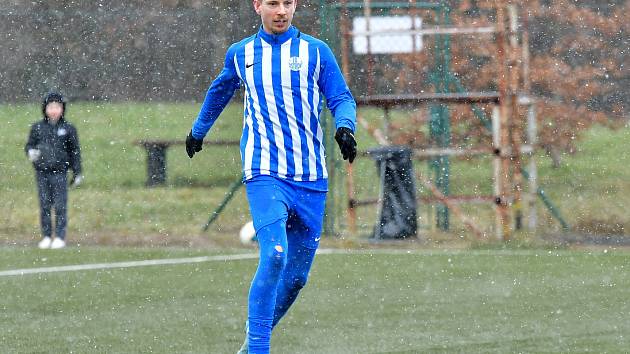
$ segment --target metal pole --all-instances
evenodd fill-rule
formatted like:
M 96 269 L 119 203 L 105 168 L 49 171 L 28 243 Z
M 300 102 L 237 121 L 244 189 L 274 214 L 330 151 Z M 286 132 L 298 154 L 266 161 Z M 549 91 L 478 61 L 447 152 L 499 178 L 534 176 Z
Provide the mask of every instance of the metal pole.
M 203 226 L 202 231 L 207 231 L 210 225 L 215 221 L 239 188 L 243 185 L 242 176 L 239 179 L 231 184 L 224 198 L 220 204 L 211 214 L 206 224 Z
M 530 103 L 528 110 L 528 117 L 527 115 L 528 125 L 527 134 L 528 140 L 528 144 L 532 146 L 532 152 L 529 158 L 529 169 L 530 175 L 528 179 L 529 184 L 528 189 L 528 210 L 529 214 L 528 221 L 528 229 L 533 232 L 536 232 L 537 222 L 536 198 L 535 194 L 538 189 L 537 180 L 537 168 L 535 151 L 536 151 L 535 147 L 537 143 L 537 133 L 536 110 L 535 104 Z
M 450 65 L 450 35 L 436 35 L 435 40 L 435 68 L 431 75 L 431 79 L 435 87 L 435 91 L 439 94 L 449 92 L 449 76 L 448 72 Z M 445 104 L 437 104 L 430 106 L 431 116 L 430 127 L 431 137 L 436 145 L 441 148 L 446 148 L 450 146 L 450 124 L 448 108 Z M 434 173 L 436 186 L 444 196 L 449 196 L 450 162 L 448 156 L 438 156 L 430 161 L 430 167 Z M 447 205 L 441 203 L 436 206 L 436 221 L 437 225 L 440 229 L 445 231 L 449 229 L 449 211 Z M 449 8 L 443 0 L 436 12 L 436 17 L 438 21 L 445 25 L 449 25 Z
M 456 203 L 449 201 L 448 197 L 444 196 L 430 181 L 423 176 L 421 172 L 416 171 L 416 177 L 424 187 L 428 189 L 436 198 L 446 205 L 449 209 L 453 211 L 454 215 L 460 219 L 465 226 L 473 232 L 477 239 L 485 238 L 486 234 L 483 230 L 479 228 L 476 224 L 463 213 Z
M 509 25 L 509 42 L 510 46 L 508 67 L 510 76 L 509 99 L 510 97 L 510 134 L 513 169 L 513 187 L 514 199 L 513 204 L 515 227 L 516 231 L 522 229 L 522 220 L 523 216 L 521 195 L 522 187 L 521 162 L 521 140 L 522 132 L 521 115 L 519 114 L 518 95 L 520 80 L 519 64 L 518 60 L 519 53 L 517 32 L 518 28 L 518 15 L 516 6 L 512 4 L 508 5 Z
M 327 38 L 326 37 L 325 31 L 326 15 L 326 5 L 325 0 L 320 0 L 319 3 L 319 12 L 320 28 L 320 32 L 319 34 L 321 39 L 329 39 Z
M 495 201 L 495 230 L 497 239 L 503 239 L 503 234 L 504 230 L 503 225 L 503 213 L 500 207 L 500 201 L 499 197 L 501 194 L 501 161 L 500 150 L 501 152 L 500 143 L 500 132 L 501 128 L 500 109 L 498 106 L 494 106 L 492 112 L 491 120 L 492 122 L 492 137 L 495 154 L 493 161 L 493 177 Z
M 342 36 L 341 41 L 342 72 L 348 86 L 351 86 L 350 78 L 349 73 L 349 65 L 348 50 L 350 38 L 351 35 L 349 29 L 348 18 L 349 16 L 347 6 L 347 0 L 342 0 L 341 2 L 342 6 L 340 22 L 340 27 Z
M 416 1 L 414 0 L 409 0 L 410 6 L 411 27 L 411 30 L 414 31 L 417 29 L 416 26 L 417 10 L 415 6 Z M 419 52 L 419 48 L 417 48 L 416 44 L 416 40 L 418 35 L 414 34 L 412 36 L 412 55 L 413 55 L 418 52 Z
M 384 116 L 382 128 L 383 132 L 384 135 L 387 140 L 390 141 L 390 107 L 386 106 L 382 109 L 384 109 L 383 118 Z
M 372 95 L 374 91 L 374 59 L 371 50 L 371 35 L 368 34 L 366 37 L 367 43 L 367 81 L 367 94 Z M 369 34 L 371 27 L 371 0 L 364 0 L 364 15 L 366 22 L 366 29 Z
M 342 40 L 342 72 L 349 87 L 350 85 L 350 81 L 351 77 L 349 71 L 349 51 L 350 33 L 348 20 L 349 14 L 346 5 L 346 0 L 343 0 L 342 5 L 343 12 L 341 20 Z M 356 233 L 356 221 L 355 198 L 354 187 L 353 168 L 352 164 L 347 163 L 346 166 L 346 185 L 348 204 L 347 203 L 348 225 L 350 234 L 355 235 Z M 368 49 L 369 47 L 369 37 L 368 39 Z
M 442 83 L 442 92 L 450 92 L 449 84 L 450 56 L 450 35 L 446 33 L 443 37 L 443 44 L 442 49 L 443 53 L 442 64 L 442 70 L 440 74 L 440 80 Z M 449 156 L 444 155 L 440 157 L 440 190 L 447 198 L 450 193 L 450 160 Z M 443 125 L 443 129 L 441 139 L 441 147 L 449 147 L 451 143 L 451 131 L 449 109 L 447 105 L 441 105 L 441 120 Z M 447 231 L 450 227 L 450 212 L 447 204 L 443 204 L 441 211 L 441 229 Z M 443 23 L 446 27 L 450 25 L 450 8 L 445 1 L 441 1 L 442 7 Z
M 532 150 L 529 156 L 529 170 L 527 202 L 528 208 L 528 227 L 529 231 L 536 233 L 537 222 L 536 193 L 538 188 L 537 181 L 536 147 L 537 145 L 537 131 L 536 108 L 535 104 L 530 97 L 531 92 L 530 69 L 529 32 L 529 10 L 525 10 L 523 18 L 522 47 L 523 92 L 528 99 L 527 126 L 527 144 L 531 146 Z
M 421 29 L 395 29 L 384 31 L 355 31 L 351 32 L 351 35 L 356 36 L 380 36 L 403 35 L 415 36 L 422 35 L 428 35 L 451 34 L 459 35 L 466 34 L 492 34 L 497 31 L 495 27 L 452 27 L 436 26 L 434 27 L 429 27 Z
M 510 143 L 509 134 L 509 126 L 510 102 L 509 97 L 508 74 L 506 68 L 506 50 L 507 44 L 505 20 L 505 1 L 497 0 L 497 31 L 498 51 L 497 55 L 498 67 L 498 83 L 500 96 L 499 129 L 499 144 L 497 152 L 500 158 L 500 174 L 498 180 L 498 192 L 496 201 L 500 216 L 501 221 L 502 237 L 504 241 L 508 241 L 511 235 L 510 214 L 510 167 L 510 154 L 509 147 Z
M 346 14 L 345 0 L 342 0 L 342 8 L 325 5 L 323 0 L 321 0 L 323 12 L 327 17 L 321 19 L 322 32 L 326 32 L 328 34 L 327 38 L 329 42 L 339 43 L 341 50 L 341 56 L 342 68 L 344 67 L 344 63 L 347 59 L 344 53 L 347 46 L 347 33 L 343 32 L 344 18 Z M 338 177 L 336 172 L 337 168 L 337 162 L 334 154 L 327 154 L 326 158 L 328 167 L 329 187 L 330 192 L 328 193 L 324 223 L 324 234 L 331 236 L 336 234 L 336 223 L 337 205 L 336 201 L 337 190 L 336 186 Z M 329 114 L 323 111 L 323 129 L 327 132 L 325 140 L 326 148 L 332 150 L 335 144 L 333 136 L 330 131 L 334 126 Z M 339 41 L 339 31 L 330 30 L 330 23 L 335 23 L 338 15 L 340 18 L 340 27 L 341 37 Z M 329 11 L 332 7 L 334 10 Z

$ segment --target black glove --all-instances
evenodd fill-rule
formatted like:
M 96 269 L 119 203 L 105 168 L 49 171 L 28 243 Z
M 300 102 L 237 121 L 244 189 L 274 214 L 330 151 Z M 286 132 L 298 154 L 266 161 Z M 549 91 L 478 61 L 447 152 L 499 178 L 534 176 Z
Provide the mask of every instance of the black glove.
M 345 127 L 342 127 L 336 130 L 335 139 L 338 144 L 342 154 L 344 160 L 348 160 L 351 164 L 353 162 L 356 156 L 356 142 L 353 134 L 351 130 Z
M 186 151 L 189 157 L 189 158 L 193 158 L 194 154 L 202 150 L 202 147 L 203 141 L 197 139 L 192 136 L 192 130 L 191 130 L 186 139 L 185 146 L 186 144 Z

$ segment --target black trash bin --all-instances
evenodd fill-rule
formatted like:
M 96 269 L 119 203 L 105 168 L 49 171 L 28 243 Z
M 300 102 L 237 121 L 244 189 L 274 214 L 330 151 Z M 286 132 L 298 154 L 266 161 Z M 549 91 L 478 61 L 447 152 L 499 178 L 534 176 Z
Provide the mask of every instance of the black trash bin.
M 417 236 L 417 212 L 415 178 L 411 158 L 412 150 L 405 146 L 388 146 L 369 150 L 368 153 L 376 162 L 377 171 L 380 176 L 380 189 L 378 219 L 374 229 L 373 237 L 377 239 L 402 239 Z

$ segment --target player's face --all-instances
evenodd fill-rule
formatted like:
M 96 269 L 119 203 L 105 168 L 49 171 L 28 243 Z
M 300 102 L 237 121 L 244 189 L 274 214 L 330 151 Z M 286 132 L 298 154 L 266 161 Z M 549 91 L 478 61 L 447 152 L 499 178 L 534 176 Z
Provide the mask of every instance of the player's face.
M 263 27 L 266 33 L 275 34 L 281 34 L 288 30 L 297 6 L 297 0 L 253 0 L 254 7 L 257 13 L 261 16 Z
M 46 105 L 46 115 L 48 118 L 49 122 L 53 123 L 54 124 L 58 121 L 63 113 L 63 107 L 61 103 L 55 102 L 51 102 Z

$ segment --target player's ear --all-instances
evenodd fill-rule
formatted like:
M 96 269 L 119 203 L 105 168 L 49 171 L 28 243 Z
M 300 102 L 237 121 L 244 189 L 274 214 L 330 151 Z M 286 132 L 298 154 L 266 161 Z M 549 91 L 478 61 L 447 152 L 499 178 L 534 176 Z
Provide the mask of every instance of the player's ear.
M 260 15 L 260 11 L 261 3 L 262 0 L 253 0 L 253 6 L 256 12 L 256 13 Z

